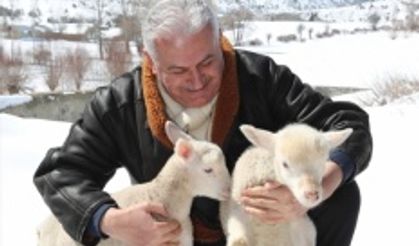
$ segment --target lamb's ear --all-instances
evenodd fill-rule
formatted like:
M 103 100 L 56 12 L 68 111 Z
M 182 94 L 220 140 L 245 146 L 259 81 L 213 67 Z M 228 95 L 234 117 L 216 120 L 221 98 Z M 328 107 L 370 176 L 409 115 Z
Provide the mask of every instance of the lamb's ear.
M 334 130 L 323 133 L 324 136 L 329 143 L 332 149 L 333 148 L 337 147 L 340 145 L 352 134 L 353 130 L 352 128 L 344 128 L 346 129 L 338 130 Z
M 186 133 L 179 127 L 174 123 L 171 121 L 166 121 L 165 126 L 165 130 L 166 134 L 171 142 L 175 145 L 178 139 L 182 138 L 183 139 L 188 139 L 188 140 L 192 139 L 192 137 Z
M 244 124 L 240 126 L 240 129 L 246 138 L 254 145 L 268 150 L 269 151 L 273 151 L 274 143 L 274 133 L 273 133 L 269 131 L 253 127 L 254 126 Z
M 180 157 L 185 160 L 187 160 L 192 156 L 193 148 L 191 143 L 189 141 L 181 138 L 176 141 L 174 149 L 174 153 Z

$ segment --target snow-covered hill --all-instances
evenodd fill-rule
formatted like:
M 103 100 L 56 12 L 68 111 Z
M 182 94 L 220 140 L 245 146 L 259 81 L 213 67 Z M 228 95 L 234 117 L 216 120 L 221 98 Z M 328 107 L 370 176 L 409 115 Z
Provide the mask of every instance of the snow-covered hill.
M 50 0 L 2 0 L 0 3 L 0 9 L 4 10 L 0 12 L 0 23 L 5 22 L 8 24 L 28 26 L 39 25 L 50 27 L 58 23 L 94 23 L 97 18 L 97 12 L 98 4 L 103 4 L 101 7 L 103 15 L 103 25 L 111 26 L 114 19 L 121 14 L 121 0 L 103 0 L 97 1 L 69 0 L 64 1 Z M 10 13 L 16 13 L 11 16 Z
M 314 17 L 316 21 L 335 22 L 368 22 L 371 15 L 375 14 L 379 16 L 381 22 L 389 22 L 393 19 L 403 19 L 408 11 L 408 2 L 412 0 L 403 1 L 397 0 L 377 0 L 373 1 L 357 0 L 319 0 L 315 1 L 303 0 L 300 1 L 288 0 L 273 1 L 269 0 L 246 0 L 244 6 L 253 12 L 258 17 L 262 16 L 290 13 L 302 20 L 308 20 Z M 226 13 L 231 10 L 238 7 L 237 3 L 232 3 L 225 1 L 219 1 L 219 9 L 221 13 Z
M 278 0 L 274 1 L 270 0 L 246 0 L 242 1 L 238 1 L 243 5 L 249 7 L 250 9 L 259 10 L 267 12 L 284 11 L 309 10 L 327 8 L 333 8 L 345 6 L 355 5 L 367 2 L 373 2 L 370 0 L 297 0 L 299 1 L 291 0 Z M 227 9 L 233 7 L 237 5 L 236 1 L 225 1 L 219 0 L 218 3 L 221 9 Z
M 0 3 L 0 23 L 29 26 L 38 25 L 52 27 L 58 23 L 94 23 L 97 17 L 97 7 L 98 3 L 103 3 L 103 25 L 109 27 L 115 25 L 115 20 L 122 12 L 122 3 L 128 4 L 132 0 L 97 0 L 93 1 L 79 0 L 55 1 L 57 0 L 2 0 Z M 241 1 L 221 0 L 213 0 L 217 6 L 221 15 L 228 12 L 230 10 L 238 7 L 238 2 L 253 12 L 257 16 L 265 16 L 268 14 L 274 14 L 288 12 L 296 13 L 301 15 L 303 19 L 315 12 L 321 20 L 337 22 L 344 21 L 358 21 L 367 20 L 368 16 L 375 12 L 383 16 L 382 19 L 388 19 L 391 14 L 396 11 L 402 11 L 404 5 L 398 0 L 382 0 L 378 1 L 366 0 L 278 0 L 274 1 L 270 0 L 245 0 Z

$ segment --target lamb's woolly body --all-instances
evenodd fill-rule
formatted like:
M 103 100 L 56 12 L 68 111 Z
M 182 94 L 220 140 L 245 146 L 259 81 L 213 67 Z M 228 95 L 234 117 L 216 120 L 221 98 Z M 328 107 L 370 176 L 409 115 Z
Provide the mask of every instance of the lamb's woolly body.
M 171 218 L 178 220 L 183 219 L 188 217 L 193 197 L 192 186 L 187 169 L 184 165 L 177 162 L 171 158 L 155 179 L 148 183 L 135 185 L 127 188 L 112 195 L 113 197 L 121 208 L 127 207 L 135 204 L 139 202 L 158 202 L 163 204 Z
M 226 199 L 230 183 L 230 178 L 221 149 L 214 144 L 204 141 L 198 141 L 194 140 L 188 135 L 171 123 L 166 123 L 166 130 L 169 137 L 175 143 L 175 150 L 173 155 L 171 156 L 155 179 L 149 182 L 128 187 L 112 195 L 121 209 L 142 202 L 154 202 L 161 203 L 166 210 L 170 218 L 175 220 L 180 223 L 182 230 L 179 241 L 182 246 L 193 246 L 192 225 L 189 215 L 192 204 L 193 198 L 198 195 L 210 197 L 214 199 Z M 69 246 L 80 245 L 69 237 L 55 217 L 51 216 L 40 226 L 38 246 Z M 109 238 L 105 240 L 100 241 L 99 246 L 121 246 L 122 242 Z
M 271 225 L 262 223 L 244 212 L 240 204 L 240 198 L 242 191 L 246 188 L 264 184 L 268 181 L 275 181 L 281 184 L 295 186 L 289 188 L 300 202 L 312 206 L 320 202 L 321 192 L 321 177 L 331 148 L 338 146 L 351 134 L 352 128 L 328 135 L 304 124 L 292 124 L 276 133 L 272 133 L 249 126 L 241 129 L 245 135 L 256 147 L 251 147 L 242 154 L 237 161 L 232 176 L 231 199 L 221 203 L 220 213 L 222 224 L 227 236 L 227 246 L 314 246 L 316 235 L 315 226 L 307 215 L 301 217 L 288 222 Z M 303 201 L 305 195 L 297 194 L 308 187 L 318 191 L 319 199 L 315 201 Z M 286 162 L 293 170 L 293 175 L 287 175 L 280 165 Z M 300 180 L 309 178 L 304 183 Z
M 246 188 L 264 184 L 267 181 L 272 181 L 277 179 L 275 175 L 272 163 L 273 157 L 269 152 L 264 149 L 255 147 L 249 147 L 241 156 L 236 163 L 234 171 L 235 175 L 233 173 L 232 180 L 232 185 L 233 183 L 231 194 L 232 198 L 236 201 L 239 201 L 240 193 Z
M 272 163 L 274 158 L 269 152 L 262 148 L 254 147 L 249 147 L 241 156 L 236 163 L 232 178 L 231 199 L 221 204 L 221 217 L 223 221 L 223 226 L 225 231 L 232 236 L 229 240 L 227 245 L 232 246 L 302 246 L 307 244 L 294 244 L 294 241 L 299 240 L 297 236 L 294 240 L 292 232 L 296 230 L 302 230 L 311 237 L 315 237 L 315 229 L 313 224 L 309 218 L 305 216 L 289 223 L 284 223 L 272 225 L 263 223 L 252 217 L 247 216 L 240 207 L 240 194 L 246 188 L 265 184 L 268 181 L 276 181 L 281 183 L 280 178 L 275 175 L 275 171 Z M 235 240 L 234 235 L 246 235 L 246 242 L 231 244 Z M 236 229 L 238 233 L 230 231 Z
M 171 218 L 176 220 L 182 225 L 182 233 L 181 238 L 184 238 L 182 245 L 192 245 L 192 238 L 187 235 L 191 235 L 192 229 L 189 213 L 192 204 L 193 196 L 188 172 L 184 164 L 179 163 L 172 156 L 157 177 L 150 182 L 131 186 L 111 195 L 122 209 L 140 202 L 159 202 L 163 204 Z M 57 245 L 64 246 L 81 245 L 70 238 L 56 219 L 51 215 L 41 227 L 40 233 L 40 246 L 47 245 Z M 100 241 L 99 246 L 118 246 L 123 243 L 112 239 Z

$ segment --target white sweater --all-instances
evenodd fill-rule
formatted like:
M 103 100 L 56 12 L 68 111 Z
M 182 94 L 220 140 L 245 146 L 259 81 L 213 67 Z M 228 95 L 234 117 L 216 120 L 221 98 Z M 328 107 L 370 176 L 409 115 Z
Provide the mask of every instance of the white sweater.
M 216 102 L 218 96 L 214 97 L 210 102 L 205 105 L 201 107 L 191 108 L 186 108 L 178 103 L 169 95 L 164 87 L 161 82 L 157 82 L 159 91 L 165 104 L 165 110 L 169 118 L 175 122 L 180 127 L 186 132 L 194 137 L 199 140 L 204 140 L 211 141 L 211 137 L 214 114 Z

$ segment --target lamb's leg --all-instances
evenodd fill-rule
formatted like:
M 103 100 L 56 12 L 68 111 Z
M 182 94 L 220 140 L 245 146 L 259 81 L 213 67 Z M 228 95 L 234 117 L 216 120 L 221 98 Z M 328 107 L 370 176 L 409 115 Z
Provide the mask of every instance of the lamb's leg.
M 47 218 L 47 220 L 43 222 L 38 231 L 38 246 L 54 246 L 58 245 L 63 246 L 76 246 L 81 245 L 73 240 L 64 230 L 58 220 L 52 216 L 51 216 Z
M 227 238 L 227 246 L 250 246 L 252 245 L 249 240 L 251 232 L 248 227 L 248 221 L 247 216 L 242 209 L 239 204 L 232 200 L 230 200 L 229 204 L 224 204 L 222 208 L 222 212 L 224 219 L 224 227 Z
M 316 242 L 316 229 L 314 224 L 311 220 L 307 215 L 303 216 L 304 217 L 293 219 L 295 220 L 290 221 L 290 228 L 291 236 L 293 243 L 292 245 L 297 246 L 315 246 Z M 305 233 L 300 233 L 303 232 Z

